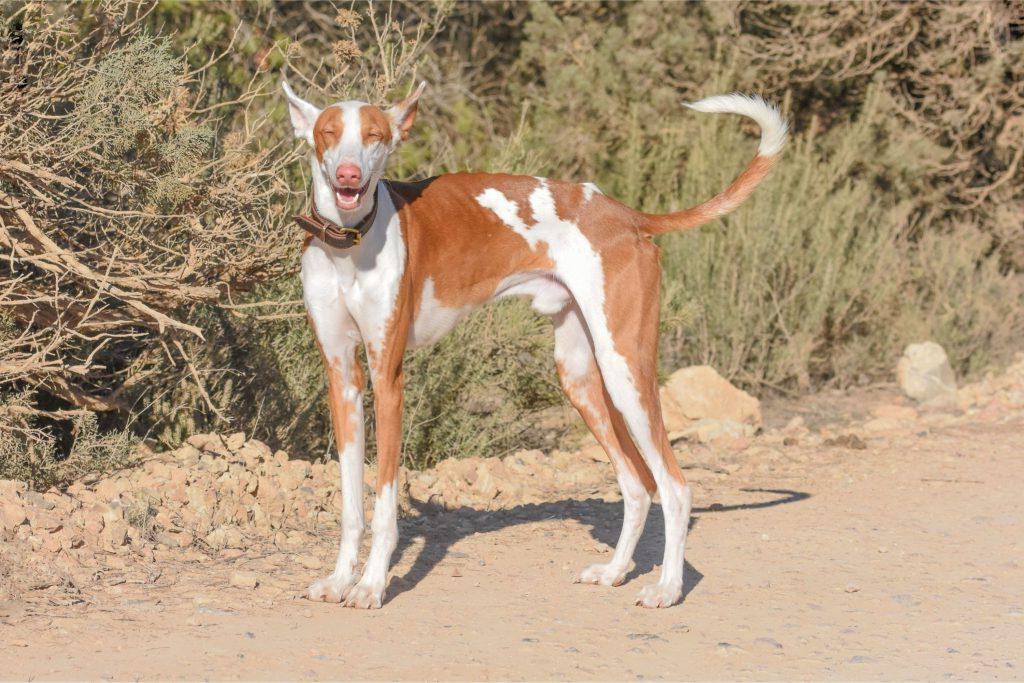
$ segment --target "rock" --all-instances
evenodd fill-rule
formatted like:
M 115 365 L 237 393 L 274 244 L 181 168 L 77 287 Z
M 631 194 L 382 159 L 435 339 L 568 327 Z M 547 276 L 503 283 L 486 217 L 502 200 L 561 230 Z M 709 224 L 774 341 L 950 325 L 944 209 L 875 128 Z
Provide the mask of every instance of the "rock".
M 0 499 L 8 500 L 20 497 L 20 495 L 27 491 L 27 484 L 17 480 L 8 480 L 0 479 Z
M 295 559 L 297 563 L 307 569 L 314 570 L 321 569 L 323 566 L 323 561 L 316 557 L 308 555 L 296 555 Z
M 226 525 L 221 525 L 206 535 L 204 540 L 210 546 L 217 549 L 241 549 L 245 547 L 245 539 L 241 531 L 238 527 Z
M 848 433 L 824 440 L 824 445 L 853 449 L 858 450 L 863 450 L 867 448 L 867 444 L 856 434 Z
M 669 436 L 675 438 L 689 438 L 704 444 L 721 441 L 731 441 L 740 440 L 753 436 L 756 428 L 752 425 L 740 423 L 729 419 L 722 420 L 716 419 L 704 418 L 682 430 Z M 735 441 L 742 445 L 750 445 L 748 441 Z
M 111 501 L 118 500 L 122 494 L 128 490 L 128 483 L 125 479 L 118 477 L 119 478 L 106 479 L 102 480 L 97 484 L 95 489 L 97 496 L 104 500 Z
M 486 501 L 494 499 L 500 492 L 500 477 L 496 478 L 492 469 L 485 463 L 479 463 L 473 489 L 477 493 Z M 497 462 L 500 466 L 500 461 Z
M 13 531 L 27 520 L 27 517 L 24 508 L 16 502 L 3 502 L 0 506 L 0 531 L 6 532 Z
M 945 350 L 938 344 L 931 341 L 908 345 L 896 368 L 898 383 L 906 395 L 930 407 L 954 407 L 958 405 L 956 380 Z
M 200 458 L 201 452 L 197 447 L 191 444 L 185 444 L 171 453 L 171 455 L 178 466 L 185 468 L 191 468 L 196 466 Z
M 227 449 L 224 439 L 219 434 L 199 434 L 191 436 L 187 440 L 187 444 L 202 451 L 224 453 Z
M 255 589 L 259 584 L 259 578 L 255 573 L 242 571 L 236 571 L 231 574 L 229 582 L 231 586 L 244 589 Z
M 759 400 L 735 387 L 709 366 L 694 366 L 681 369 L 672 374 L 661 391 L 661 401 L 666 427 L 671 437 L 678 438 L 678 434 L 703 419 L 730 421 L 749 427 L 751 434 L 762 425 L 762 419 Z
M 29 508 L 24 512 L 34 532 L 35 531 L 42 531 L 50 533 L 57 531 L 63 526 L 63 521 L 59 515 L 46 510 L 33 509 Z
M 228 449 L 232 451 L 237 451 L 241 449 L 246 442 L 246 440 L 244 432 L 238 432 L 228 436 L 225 443 Z
M 22 495 L 22 499 L 26 502 L 36 507 L 47 511 L 52 510 L 56 507 L 56 503 L 51 499 L 35 491 L 28 490 Z
M 124 519 L 124 509 L 119 500 L 108 502 L 99 501 L 95 503 L 89 508 L 88 513 L 99 517 L 104 524 L 110 524 Z
M 300 460 L 293 460 L 288 462 L 282 469 L 281 475 L 279 479 L 281 487 L 289 491 L 297 489 L 301 486 L 309 474 L 311 469 L 310 463 Z
M 596 462 L 611 463 L 608 455 L 604 448 L 599 444 L 595 442 L 590 444 L 579 452 L 579 455 L 582 459 Z
M 127 543 L 129 527 L 127 523 L 122 520 L 116 520 L 107 522 L 101 533 L 99 538 L 101 546 L 104 550 L 110 551 L 114 551 Z

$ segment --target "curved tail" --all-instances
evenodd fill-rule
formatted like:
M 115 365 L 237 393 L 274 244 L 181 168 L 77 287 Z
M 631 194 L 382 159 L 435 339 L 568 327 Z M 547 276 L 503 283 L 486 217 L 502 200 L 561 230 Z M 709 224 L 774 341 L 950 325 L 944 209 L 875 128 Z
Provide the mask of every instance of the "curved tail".
M 732 211 L 742 203 L 771 170 L 786 142 L 788 125 L 778 109 L 758 96 L 748 96 L 740 94 L 731 94 L 709 97 L 685 106 L 700 112 L 715 113 L 735 113 L 754 119 L 761 127 L 761 138 L 757 154 L 740 175 L 723 191 L 705 202 L 678 212 L 667 214 L 644 214 L 646 225 L 642 228 L 649 236 L 697 227 Z

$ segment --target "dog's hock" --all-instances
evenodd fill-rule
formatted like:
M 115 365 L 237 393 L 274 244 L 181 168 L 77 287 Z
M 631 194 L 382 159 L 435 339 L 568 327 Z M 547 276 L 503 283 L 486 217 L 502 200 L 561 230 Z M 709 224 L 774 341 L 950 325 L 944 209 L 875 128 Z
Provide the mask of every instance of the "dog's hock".
M 298 97 L 283 77 L 280 83 L 288 101 L 290 117 L 296 137 L 305 140 L 308 144 L 313 145 L 313 128 L 321 110 L 310 103 Z

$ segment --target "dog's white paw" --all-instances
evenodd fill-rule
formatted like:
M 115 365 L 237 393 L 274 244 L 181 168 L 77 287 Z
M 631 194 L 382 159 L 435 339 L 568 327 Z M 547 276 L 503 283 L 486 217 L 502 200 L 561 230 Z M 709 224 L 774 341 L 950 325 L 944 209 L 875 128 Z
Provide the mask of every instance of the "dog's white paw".
M 316 581 L 307 588 L 305 595 L 308 600 L 335 603 L 341 603 L 346 593 L 355 583 L 356 579 L 352 576 L 332 574 Z
M 380 586 L 360 581 L 348 591 L 344 598 L 343 606 L 364 609 L 377 609 L 381 608 L 384 595 L 384 586 Z
M 607 586 L 617 586 L 624 582 L 626 571 L 620 567 L 612 565 L 611 563 L 603 564 L 598 563 L 590 565 L 581 571 L 575 581 L 577 583 L 591 584 Z
M 644 587 L 640 592 L 636 600 L 636 605 L 648 608 L 665 608 L 670 607 L 680 601 L 682 594 L 682 586 L 666 585 L 659 583 L 655 583 Z

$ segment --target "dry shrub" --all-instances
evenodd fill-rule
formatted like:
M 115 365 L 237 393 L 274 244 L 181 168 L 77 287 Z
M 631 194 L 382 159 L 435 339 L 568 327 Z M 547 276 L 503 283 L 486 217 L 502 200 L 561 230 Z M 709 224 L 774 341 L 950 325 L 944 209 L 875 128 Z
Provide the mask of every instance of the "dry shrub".
M 46 461 L 56 438 L 61 454 L 70 456 L 62 470 L 77 470 L 75 444 L 95 441 L 97 413 L 112 413 L 121 426 L 154 380 L 192 382 L 206 404 L 216 410 L 187 345 L 204 334 L 192 317 L 198 305 L 221 304 L 231 291 L 292 270 L 294 235 L 285 227 L 290 191 L 281 181 L 294 157 L 262 142 L 268 113 L 255 111 L 264 91 L 253 82 L 231 96 L 209 82 L 217 54 L 204 66 L 192 70 L 167 41 L 144 30 L 149 5 L 110 0 L 84 5 L 25 3 L 1 15 L 0 33 L 8 40 L 0 60 L 0 245 L 6 251 L 0 265 L 2 320 L 0 390 L 10 398 L 0 409 L 4 430 L 31 455 L 34 448 Z M 229 106 L 235 114 L 228 128 L 221 113 Z
M 1003 259 L 1019 270 L 1024 266 L 1024 234 L 1020 219 L 1024 210 L 1024 3 L 1004 0 L 888 3 L 743 3 L 734 16 L 733 30 L 739 55 L 762 87 L 777 92 L 791 89 L 800 93 L 798 112 L 815 113 L 837 124 L 859 106 L 872 82 L 879 81 L 894 100 L 890 115 L 900 122 L 899 130 L 908 136 L 933 142 L 942 150 L 940 157 L 918 166 L 916 219 L 926 227 L 970 223 L 993 237 Z

